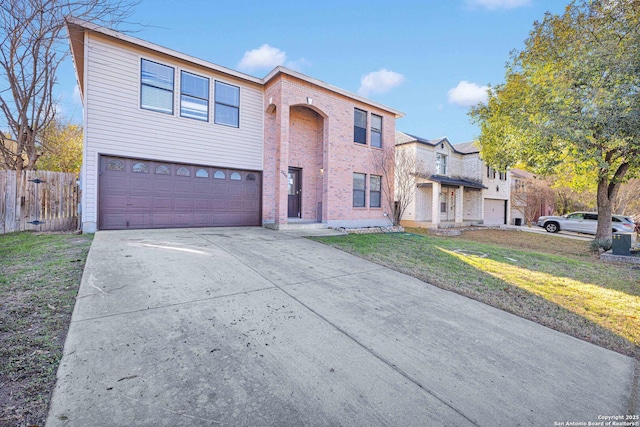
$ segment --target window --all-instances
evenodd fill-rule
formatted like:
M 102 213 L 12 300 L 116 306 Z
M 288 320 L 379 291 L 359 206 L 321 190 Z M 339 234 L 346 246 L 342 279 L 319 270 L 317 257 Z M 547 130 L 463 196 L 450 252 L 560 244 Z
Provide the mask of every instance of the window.
M 447 173 L 447 155 L 439 153 L 436 153 L 436 170 L 437 174 L 444 175 L 448 174 Z
M 496 171 L 491 167 L 487 166 L 487 177 L 491 179 L 495 179 L 496 175 Z
M 246 176 L 246 180 L 249 181 L 255 181 L 256 179 L 255 175 L 253 174 L 249 174 Z
M 239 127 L 239 113 L 240 89 L 241 88 L 217 81 L 215 83 L 215 103 L 214 122 L 217 124 L 221 124 L 235 127 Z
M 136 162 L 132 167 L 132 172 L 135 173 L 149 173 L 148 170 L 148 166 L 146 163 L 140 162 Z
M 374 114 L 371 114 L 371 146 L 373 147 L 382 148 L 382 117 Z
M 173 114 L 174 68 L 143 59 L 141 59 L 141 108 L 168 114 Z
M 107 170 L 118 171 L 124 171 L 124 164 L 122 161 L 118 160 L 110 160 L 107 165 Z
M 381 176 L 371 175 L 370 178 L 370 207 L 374 207 L 378 208 L 381 207 Z
M 353 207 L 365 207 L 366 178 L 366 174 L 357 173 L 353 173 Z
M 155 168 L 155 174 L 164 175 L 170 175 L 170 168 L 166 165 L 160 165 Z
M 230 176 L 230 180 L 238 181 L 242 180 L 241 174 L 237 172 L 232 172 Z
M 503 171 L 499 172 L 499 179 L 503 181 L 506 181 L 507 179 L 507 175 L 506 171 Z
M 179 176 L 189 177 L 191 174 L 190 170 L 188 168 L 184 167 L 179 167 L 176 171 L 176 175 Z
M 198 178 L 207 178 L 209 177 L 209 173 L 204 169 L 198 169 L 195 176 Z
M 201 77 L 181 70 L 181 84 L 180 107 L 180 116 L 204 121 L 208 121 L 209 89 L 209 79 Z
M 366 139 L 367 117 L 367 112 L 359 109 L 354 109 L 354 142 L 362 144 L 366 144 Z
M 216 179 L 226 179 L 226 176 L 224 172 L 223 171 L 217 170 L 214 174 L 213 178 Z

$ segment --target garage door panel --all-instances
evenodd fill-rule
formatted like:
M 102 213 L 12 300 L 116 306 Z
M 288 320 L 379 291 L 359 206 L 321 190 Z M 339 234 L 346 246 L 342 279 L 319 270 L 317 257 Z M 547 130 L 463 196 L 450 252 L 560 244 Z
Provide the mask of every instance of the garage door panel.
M 150 192 L 153 188 L 153 182 L 149 177 L 141 178 L 137 177 L 133 177 L 128 180 L 129 184 L 128 192 Z
M 181 227 L 194 225 L 193 218 L 193 214 L 189 213 L 176 213 L 173 217 L 173 226 Z
M 261 176 L 260 172 L 234 170 L 160 162 L 102 156 L 100 165 L 99 200 L 99 229 L 156 228 L 202 226 L 235 226 L 260 225 L 260 188 Z M 215 174 L 224 179 L 214 179 Z
M 153 188 L 154 192 L 159 193 L 172 193 L 174 192 L 173 183 L 171 179 L 169 178 L 159 179 L 156 177 L 153 184 Z
M 128 224 L 127 228 L 149 228 L 151 224 L 151 215 L 146 213 L 130 213 L 128 216 Z
M 177 210 L 193 210 L 194 208 L 194 200 L 190 198 L 186 198 L 180 197 L 181 198 L 176 198 L 174 204 L 174 208 Z
M 153 226 L 160 228 L 167 227 L 171 227 L 172 221 L 172 213 L 155 213 L 153 214 L 152 215 L 152 222 Z
M 191 181 L 188 181 L 183 178 L 176 181 L 175 186 L 175 191 L 178 193 L 192 193 L 193 191 L 193 185 Z
M 110 229 L 119 229 L 127 227 L 127 215 L 123 213 L 115 214 L 105 213 L 101 218 L 104 227 Z

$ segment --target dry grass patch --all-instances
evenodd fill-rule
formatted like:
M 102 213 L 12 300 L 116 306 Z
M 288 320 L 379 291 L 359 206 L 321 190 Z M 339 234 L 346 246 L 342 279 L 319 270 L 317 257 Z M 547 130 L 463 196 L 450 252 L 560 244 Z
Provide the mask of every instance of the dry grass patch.
M 46 419 L 51 393 L 55 384 L 57 368 L 61 358 L 65 338 L 92 236 L 56 233 L 35 233 L 23 232 L 0 235 L 0 426 L 24 426 L 43 425 Z

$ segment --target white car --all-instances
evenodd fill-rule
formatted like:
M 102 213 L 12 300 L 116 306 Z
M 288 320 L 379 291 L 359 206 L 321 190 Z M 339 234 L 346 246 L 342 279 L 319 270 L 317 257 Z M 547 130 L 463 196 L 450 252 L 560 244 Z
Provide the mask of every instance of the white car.
M 541 216 L 538 220 L 537 225 L 544 228 L 548 232 L 555 233 L 559 231 L 571 231 L 596 235 L 598 214 L 591 212 L 576 212 L 561 216 Z M 615 233 L 633 233 L 635 229 L 635 224 L 630 218 L 620 215 L 612 215 L 612 231 Z

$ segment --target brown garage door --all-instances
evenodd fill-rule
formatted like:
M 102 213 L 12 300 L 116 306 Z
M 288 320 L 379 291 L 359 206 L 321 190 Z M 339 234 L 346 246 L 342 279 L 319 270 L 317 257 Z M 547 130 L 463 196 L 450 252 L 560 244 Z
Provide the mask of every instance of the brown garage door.
M 260 225 L 260 202 L 261 176 L 260 172 L 239 170 L 163 162 L 100 156 L 99 202 L 99 229 L 122 229 L 223 226 L 251 226 Z

